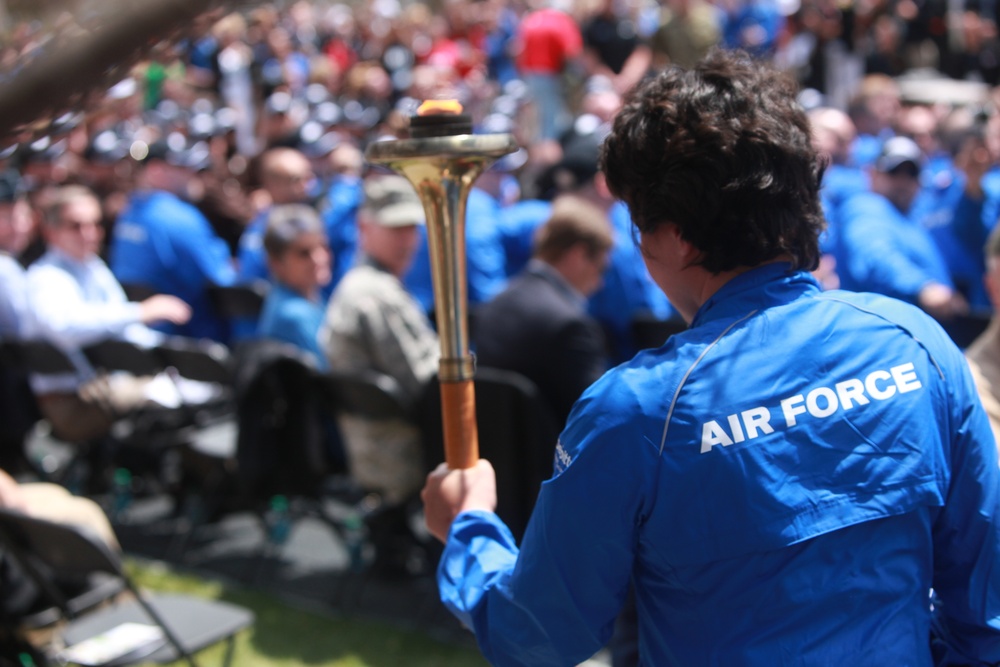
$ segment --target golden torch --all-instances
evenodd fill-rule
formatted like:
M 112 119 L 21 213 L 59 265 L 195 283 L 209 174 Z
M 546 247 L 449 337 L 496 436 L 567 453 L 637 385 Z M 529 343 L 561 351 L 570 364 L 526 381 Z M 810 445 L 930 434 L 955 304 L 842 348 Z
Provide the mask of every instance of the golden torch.
M 369 162 L 386 166 L 406 177 L 416 190 L 425 210 L 431 265 L 436 318 L 441 350 L 439 370 L 446 465 L 454 469 L 471 468 L 479 459 L 474 390 L 474 365 L 468 342 L 465 231 L 465 211 L 469 192 L 475 180 L 495 160 L 519 148 L 511 134 L 472 134 L 471 121 L 456 101 L 436 100 L 423 103 L 411 121 L 411 139 L 377 141 L 368 147 L 366 155 Z

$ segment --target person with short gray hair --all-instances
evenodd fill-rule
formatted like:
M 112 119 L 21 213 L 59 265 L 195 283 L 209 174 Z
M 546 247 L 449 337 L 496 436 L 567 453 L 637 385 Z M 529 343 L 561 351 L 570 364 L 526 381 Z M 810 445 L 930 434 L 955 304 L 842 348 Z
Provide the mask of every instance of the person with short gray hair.
M 321 288 L 329 282 L 331 275 L 331 257 L 323 226 L 317 214 L 311 207 L 301 204 L 287 204 L 273 207 L 268 213 L 263 242 L 273 283 L 264 302 L 257 326 L 258 336 L 287 342 L 311 354 L 321 369 L 326 369 L 326 357 L 318 344 L 318 336 L 324 315 L 324 305 L 321 299 Z

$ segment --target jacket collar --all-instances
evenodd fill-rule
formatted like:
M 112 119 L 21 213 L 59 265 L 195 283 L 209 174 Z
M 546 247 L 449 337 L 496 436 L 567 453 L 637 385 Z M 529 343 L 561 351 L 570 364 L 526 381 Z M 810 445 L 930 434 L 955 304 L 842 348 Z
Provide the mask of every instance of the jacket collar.
M 809 272 L 792 270 L 790 263 L 784 262 L 773 262 L 751 269 L 735 277 L 725 284 L 700 307 L 692 321 L 691 328 L 703 325 L 713 321 L 743 315 L 753 311 L 788 302 L 809 293 L 818 293 L 821 287 Z

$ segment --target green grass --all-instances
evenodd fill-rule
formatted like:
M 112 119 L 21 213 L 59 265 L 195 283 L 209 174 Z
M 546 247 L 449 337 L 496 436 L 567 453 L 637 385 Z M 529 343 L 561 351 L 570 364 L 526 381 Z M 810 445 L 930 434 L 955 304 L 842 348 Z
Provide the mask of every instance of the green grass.
M 179 592 L 228 601 L 251 608 L 257 616 L 255 626 L 238 636 L 232 667 L 482 667 L 488 663 L 473 649 L 440 643 L 416 632 L 405 631 L 369 620 L 352 618 L 341 615 L 315 613 L 294 608 L 260 592 L 226 587 L 220 583 L 174 572 L 159 565 L 131 562 L 127 566 L 140 586 L 153 591 Z M 225 646 L 220 645 L 198 654 L 199 664 L 213 667 L 221 664 Z

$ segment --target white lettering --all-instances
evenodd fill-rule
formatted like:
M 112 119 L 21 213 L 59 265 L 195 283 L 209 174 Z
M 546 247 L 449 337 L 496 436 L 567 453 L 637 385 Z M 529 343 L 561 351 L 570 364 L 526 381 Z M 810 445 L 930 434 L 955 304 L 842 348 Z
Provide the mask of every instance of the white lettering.
M 709 452 L 716 445 L 728 446 L 734 443 L 733 441 L 721 426 L 716 421 L 712 420 L 703 425 L 703 431 L 701 449 L 701 453 Z
M 800 405 L 804 400 L 803 395 L 797 395 L 782 400 L 780 404 L 784 415 L 787 427 L 791 427 L 797 424 L 796 415 L 806 413 L 806 408 Z
M 877 370 L 869 374 L 866 378 L 864 383 L 868 394 L 878 400 L 885 400 L 893 396 L 896 392 L 896 386 L 890 385 L 884 389 L 880 389 L 875 383 L 880 380 L 888 380 L 892 377 L 889 372 L 882 370 Z
M 759 407 L 749 410 L 743 411 L 741 414 L 746 429 L 747 437 L 751 439 L 758 437 L 758 430 L 766 434 L 774 433 L 774 429 L 769 425 L 770 416 L 770 412 L 768 408 L 764 407 Z
M 862 379 L 850 378 L 833 384 L 832 388 L 826 386 L 814 387 L 805 394 L 798 394 L 784 398 L 779 401 L 786 428 L 796 427 L 800 415 L 807 414 L 816 419 L 827 418 L 840 411 L 871 404 L 873 400 L 884 401 L 896 395 L 921 389 L 923 386 L 912 362 L 895 366 L 887 370 L 873 370 Z M 725 418 L 728 430 L 718 420 L 711 420 L 702 424 L 701 453 L 709 452 L 717 445 L 726 446 L 751 440 L 775 432 L 770 422 L 771 416 L 770 408 L 766 404 L 729 415 Z
M 846 410 L 854 407 L 854 403 L 861 405 L 866 405 L 870 403 L 869 399 L 864 395 L 864 385 L 859 379 L 854 378 L 837 383 L 835 387 L 842 408 Z
M 889 369 L 901 394 L 913 391 L 922 387 L 921 381 L 917 378 L 912 362 Z
M 806 399 L 806 404 L 809 414 L 818 418 L 824 418 L 829 416 L 835 412 L 839 406 L 835 392 L 829 388 L 823 387 L 819 387 L 809 392 Z M 821 408 L 818 401 L 821 397 L 826 407 Z
M 738 415 L 734 414 L 727 417 L 730 429 L 733 434 L 733 443 L 740 443 L 745 440 L 744 433 L 739 420 Z

